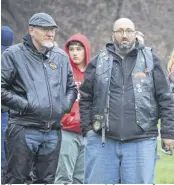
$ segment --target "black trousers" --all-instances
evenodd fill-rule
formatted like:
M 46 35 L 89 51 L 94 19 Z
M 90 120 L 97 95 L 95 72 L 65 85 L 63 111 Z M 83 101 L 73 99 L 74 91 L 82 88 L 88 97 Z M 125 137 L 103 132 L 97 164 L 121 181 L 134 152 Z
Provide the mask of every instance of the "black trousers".
M 22 184 L 26 182 L 29 175 L 34 165 L 35 174 L 37 177 L 36 183 L 41 183 L 50 184 L 54 183 L 55 175 L 57 167 L 60 149 L 61 143 L 61 130 L 52 130 L 48 132 L 44 132 L 36 129 L 29 128 L 16 124 L 10 124 L 7 128 L 5 134 L 5 148 L 7 165 L 6 166 L 4 178 L 4 184 Z

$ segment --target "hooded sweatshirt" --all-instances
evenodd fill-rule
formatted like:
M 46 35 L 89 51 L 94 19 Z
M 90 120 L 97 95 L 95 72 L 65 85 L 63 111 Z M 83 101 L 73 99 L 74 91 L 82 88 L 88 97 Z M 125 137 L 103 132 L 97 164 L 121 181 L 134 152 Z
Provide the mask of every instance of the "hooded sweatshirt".
M 12 29 L 7 26 L 2 26 L 1 29 L 1 54 L 2 54 L 4 50 L 8 48 L 8 47 L 12 45 L 14 38 L 14 34 Z
M 65 115 L 62 120 L 63 128 L 61 129 L 78 133 L 81 133 L 80 126 L 80 121 L 79 106 L 79 102 L 80 96 L 79 98 L 80 93 L 79 92 L 79 88 L 84 79 L 84 72 L 81 72 L 77 66 L 77 65 L 73 63 L 72 59 L 70 57 L 68 47 L 67 47 L 69 42 L 73 41 L 77 41 L 81 43 L 84 47 L 85 51 L 85 59 L 86 67 L 90 61 L 90 45 L 89 41 L 84 35 L 80 34 L 76 34 L 72 36 L 71 36 L 65 44 L 64 48 L 67 53 L 69 56 L 73 72 L 75 80 L 78 90 L 78 96 L 71 110 L 71 112 Z

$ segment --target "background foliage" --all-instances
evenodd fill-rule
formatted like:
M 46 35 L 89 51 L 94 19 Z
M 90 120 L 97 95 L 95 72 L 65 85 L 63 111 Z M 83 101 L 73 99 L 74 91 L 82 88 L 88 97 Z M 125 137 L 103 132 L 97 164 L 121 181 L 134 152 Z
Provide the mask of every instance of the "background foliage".
M 103 49 L 105 43 L 110 41 L 113 21 L 121 17 L 127 17 L 134 21 L 136 26 L 136 29 L 142 31 L 145 35 L 146 45 L 152 46 L 155 52 L 166 62 L 168 61 L 168 57 L 174 45 L 174 0 L 103 0 L 35 0 L 2 0 L 1 4 L 2 8 L 2 25 L 6 25 L 11 26 L 15 33 L 15 43 L 20 42 L 27 31 L 28 23 L 29 18 L 35 13 L 40 12 L 45 12 L 51 15 L 56 21 L 60 28 L 60 30 L 56 39 L 60 47 L 62 47 L 66 40 L 74 33 L 80 32 L 88 37 L 91 43 L 92 57 L 101 49 Z

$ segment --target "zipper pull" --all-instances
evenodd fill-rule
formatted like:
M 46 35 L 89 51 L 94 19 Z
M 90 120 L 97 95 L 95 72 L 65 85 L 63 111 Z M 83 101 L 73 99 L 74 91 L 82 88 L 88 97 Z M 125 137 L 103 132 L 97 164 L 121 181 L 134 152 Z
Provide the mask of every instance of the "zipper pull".
M 47 67 L 45 63 L 43 63 L 45 68 Z
M 50 123 L 48 122 L 47 128 L 50 128 Z

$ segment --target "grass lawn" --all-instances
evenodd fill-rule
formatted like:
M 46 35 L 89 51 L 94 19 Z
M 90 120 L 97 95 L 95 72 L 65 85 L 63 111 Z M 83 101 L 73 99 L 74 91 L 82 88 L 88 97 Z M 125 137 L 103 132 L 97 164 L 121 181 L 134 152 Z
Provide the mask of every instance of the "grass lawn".
M 157 160 L 156 168 L 155 181 L 156 184 L 174 184 L 174 150 L 173 152 L 173 156 L 170 156 L 165 154 L 160 151 L 161 145 L 160 140 L 158 143 L 158 155 L 160 156 L 160 160 Z

